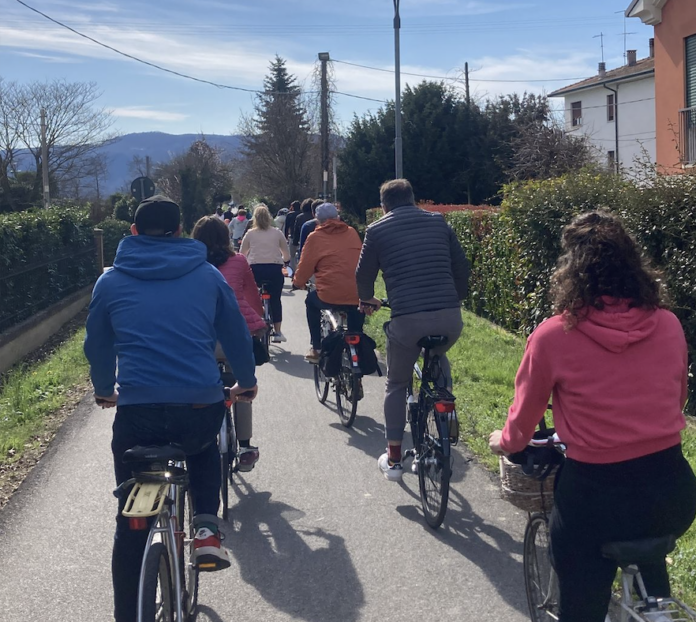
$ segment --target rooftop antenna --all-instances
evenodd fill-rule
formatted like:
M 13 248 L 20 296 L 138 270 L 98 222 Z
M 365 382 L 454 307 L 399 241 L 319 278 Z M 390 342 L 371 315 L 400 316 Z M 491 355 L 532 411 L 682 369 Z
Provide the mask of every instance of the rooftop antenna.
M 624 15 L 623 20 L 623 32 L 618 34 L 623 37 L 623 53 L 624 65 L 627 61 L 627 36 L 637 34 L 636 32 L 626 32 L 626 16 L 624 11 L 617 11 L 614 13 L 621 13 Z
M 604 62 L 604 48 L 603 39 L 605 35 L 601 32 L 597 35 L 593 36 L 593 38 L 600 38 L 601 54 L 601 61 Z

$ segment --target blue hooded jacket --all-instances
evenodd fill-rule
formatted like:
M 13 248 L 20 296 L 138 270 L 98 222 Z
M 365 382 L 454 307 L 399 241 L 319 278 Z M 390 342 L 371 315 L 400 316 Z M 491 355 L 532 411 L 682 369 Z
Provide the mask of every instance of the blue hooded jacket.
M 220 377 L 214 353 L 216 342 L 220 342 L 240 386 L 250 388 L 256 385 L 252 340 L 234 294 L 218 270 L 206 261 L 206 246 L 197 240 L 138 235 L 124 238 L 119 245 L 113 268 L 100 276 L 94 288 L 88 316 L 84 351 L 90 363 L 92 380 L 96 395 L 107 397 L 113 393 L 115 381 L 119 384 L 119 405 L 155 403 L 206 404 L 223 400 Z M 118 360 L 118 378 L 115 372 Z

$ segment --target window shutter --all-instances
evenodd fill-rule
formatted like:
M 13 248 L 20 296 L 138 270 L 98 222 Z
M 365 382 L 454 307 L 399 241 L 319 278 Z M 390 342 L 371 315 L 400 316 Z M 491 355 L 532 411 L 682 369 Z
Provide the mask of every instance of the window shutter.
M 688 108 L 696 106 L 696 35 L 688 37 L 685 41 L 685 54 L 686 76 L 686 107 Z

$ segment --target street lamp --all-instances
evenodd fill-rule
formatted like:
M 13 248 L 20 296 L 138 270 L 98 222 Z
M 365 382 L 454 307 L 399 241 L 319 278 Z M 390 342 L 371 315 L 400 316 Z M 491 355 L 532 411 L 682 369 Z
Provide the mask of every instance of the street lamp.
M 395 141 L 394 145 L 395 153 L 395 178 L 399 179 L 403 177 L 402 144 L 401 129 L 401 110 L 400 77 L 400 17 L 399 10 L 400 0 L 393 0 L 394 8 L 394 30 L 395 52 Z

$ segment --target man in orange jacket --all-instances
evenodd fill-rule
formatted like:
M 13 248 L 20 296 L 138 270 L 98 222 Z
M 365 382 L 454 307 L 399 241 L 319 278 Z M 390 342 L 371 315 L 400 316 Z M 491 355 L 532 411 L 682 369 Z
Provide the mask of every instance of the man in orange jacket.
M 355 230 L 339 219 L 336 207 L 330 203 L 323 203 L 317 207 L 315 215 L 319 225 L 307 238 L 293 281 L 295 287 L 302 289 L 314 273 L 317 289 L 309 293 L 306 299 L 307 319 L 311 341 L 311 347 L 305 359 L 315 364 L 319 360 L 321 343 L 321 309 L 332 308 L 339 308 L 347 312 L 348 330 L 361 332 L 365 317 L 358 309 L 359 301 L 355 273 L 362 245 L 360 238 Z

